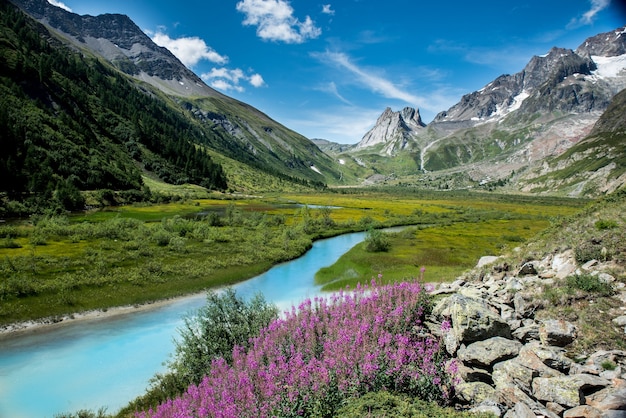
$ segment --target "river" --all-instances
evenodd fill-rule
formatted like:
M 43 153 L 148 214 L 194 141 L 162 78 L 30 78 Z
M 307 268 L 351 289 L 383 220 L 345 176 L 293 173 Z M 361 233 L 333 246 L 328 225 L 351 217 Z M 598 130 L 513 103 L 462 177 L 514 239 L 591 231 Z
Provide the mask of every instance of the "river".
M 75 321 L 61 326 L 0 340 L 0 418 L 51 418 L 60 413 L 75 412 L 82 409 L 96 410 L 104 406 L 108 412 L 115 412 L 146 390 L 150 379 L 155 373 L 165 370 L 164 363 L 173 351 L 177 330 L 183 323 L 183 318 L 204 304 L 205 293 L 180 299 L 156 308 L 116 317 Z M 244 298 L 261 291 L 267 300 L 276 304 L 283 311 L 307 298 L 321 294 L 319 287 L 314 285 L 313 277 L 320 268 L 333 264 L 339 257 L 365 238 L 365 233 L 353 233 L 314 242 L 312 249 L 300 258 L 275 266 L 263 274 L 234 286 Z

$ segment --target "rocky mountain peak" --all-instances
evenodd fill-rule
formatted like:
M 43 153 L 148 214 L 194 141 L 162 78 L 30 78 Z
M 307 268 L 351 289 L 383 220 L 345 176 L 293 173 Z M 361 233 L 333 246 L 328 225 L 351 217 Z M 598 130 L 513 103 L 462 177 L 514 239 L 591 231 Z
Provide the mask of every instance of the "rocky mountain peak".
M 614 57 L 626 54 L 626 25 L 611 32 L 603 33 L 589 38 L 576 49 L 576 53 L 582 56 L 586 55 L 593 56 Z
M 365 148 L 382 144 L 384 153 L 390 155 L 399 150 L 405 149 L 412 135 L 416 132 L 425 127 L 420 115 L 419 110 L 410 107 L 406 107 L 400 111 L 394 111 L 388 106 L 379 117 L 375 125 L 371 130 L 367 132 L 359 143 L 355 145 L 355 149 Z
M 51 28 L 76 46 L 85 47 L 107 60 L 127 74 L 153 85 L 166 93 L 181 96 L 223 96 L 205 84 L 198 76 L 188 69 L 168 50 L 155 44 L 128 16 L 120 14 L 104 14 L 96 16 L 75 14 L 50 4 L 47 0 L 10 0 L 17 6 L 36 20 Z

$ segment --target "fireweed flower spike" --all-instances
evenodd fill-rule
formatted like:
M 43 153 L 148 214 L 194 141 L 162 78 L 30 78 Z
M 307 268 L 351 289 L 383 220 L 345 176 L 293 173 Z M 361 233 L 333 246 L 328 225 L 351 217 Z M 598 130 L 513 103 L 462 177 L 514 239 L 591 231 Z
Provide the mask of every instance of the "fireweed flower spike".
M 450 362 L 440 338 L 429 333 L 423 322 L 431 302 L 418 280 L 381 286 L 374 279 L 369 286 L 358 286 L 352 291 L 341 291 L 328 297 L 305 301 L 262 329 L 259 336 L 253 339 L 248 349 L 234 347 L 232 365 L 220 358 L 213 361 L 203 381 L 176 399 L 165 402 L 155 410 L 139 413 L 136 417 L 239 417 L 306 416 L 332 415 L 345 399 L 361 396 L 367 392 L 386 390 L 445 403 L 453 389 L 455 364 Z

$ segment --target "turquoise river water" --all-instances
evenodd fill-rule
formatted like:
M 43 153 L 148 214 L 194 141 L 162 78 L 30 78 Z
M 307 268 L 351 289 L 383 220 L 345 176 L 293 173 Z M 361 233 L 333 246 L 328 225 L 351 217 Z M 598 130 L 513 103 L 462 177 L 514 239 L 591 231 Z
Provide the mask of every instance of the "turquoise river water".
M 173 351 L 177 330 L 183 323 L 183 317 L 204 305 L 205 294 L 183 298 L 153 309 L 112 317 L 76 321 L 48 330 L 38 331 L 0 340 L 0 418 L 51 418 L 60 413 L 105 407 L 108 412 L 114 412 L 145 391 L 152 375 L 165 370 L 164 363 Z M 364 239 L 366 233 L 353 233 L 315 242 L 312 249 L 300 258 L 274 267 L 265 273 L 235 286 L 238 294 L 248 298 L 259 291 L 284 311 L 306 299 L 320 294 L 320 289 L 312 283 L 314 275 L 320 268 L 332 264 L 344 253 Z

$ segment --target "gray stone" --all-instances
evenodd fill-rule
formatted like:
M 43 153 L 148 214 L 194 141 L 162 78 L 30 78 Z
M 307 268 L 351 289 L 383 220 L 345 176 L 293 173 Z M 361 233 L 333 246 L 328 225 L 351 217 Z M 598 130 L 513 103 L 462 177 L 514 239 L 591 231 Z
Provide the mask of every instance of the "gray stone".
M 477 404 L 485 400 L 493 398 L 495 394 L 495 389 L 486 383 L 482 382 L 466 382 L 458 384 L 455 388 L 456 394 L 459 399 L 468 403 Z
M 485 340 L 476 342 L 461 348 L 458 352 L 458 358 L 466 364 L 482 367 L 489 367 L 496 363 L 512 358 L 518 355 L 522 345 L 519 341 L 508 339 L 501 337 L 493 337 Z
M 590 406 L 586 405 L 582 405 L 568 410 L 564 412 L 563 417 L 566 418 L 602 418 L 602 413 L 598 410 Z
M 496 363 L 493 367 L 492 378 L 496 389 L 513 385 L 520 388 L 527 393 L 531 393 L 532 389 L 532 379 L 538 376 L 538 372 L 519 363 L 516 359 L 514 359 Z
M 469 412 L 475 414 L 485 413 L 489 413 L 498 418 L 502 417 L 502 411 L 499 405 L 493 401 L 489 400 L 486 400 L 470 409 Z
M 626 326 L 626 315 L 623 315 L 613 319 L 612 322 L 618 326 L 622 327 Z
M 546 320 L 540 325 L 539 334 L 541 342 L 546 345 L 552 345 L 560 347 L 563 347 L 573 342 L 576 337 L 576 329 L 575 325 L 567 321 L 561 320 Z
M 534 397 L 539 400 L 550 402 L 555 402 L 563 406 L 571 408 L 578 406 L 584 403 L 584 393 L 588 391 L 592 392 L 603 388 L 610 385 L 610 382 L 599 377 L 585 374 L 545 378 L 540 377 L 533 380 L 532 385 Z
M 534 298 L 534 295 L 530 295 L 527 300 L 522 293 L 516 293 L 513 298 L 513 302 L 517 317 L 521 319 L 522 318 L 530 318 L 534 317 L 534 314 L 537 309 L 543 305 L 539 300 Z
M 601 411 L 623 411 L 626 415 L 626 386 L 622 386 L 620 387 L 608 387 L 587 396 L 585 403 Z
M 507 412 L 504 416 L 504 418 L 536 418 L 536 416 L 529 406 L 522 402 L 520 402 L 515 404 L 515 406 Z
M 519 327 L 513 331 L 513 337 L 524 343 L 527 343 L 531 341 L 539 341 L 539 325 L 537 324 L 527 326 Z
M 469 367 L 461 363 L 457 366 L 458 368 L 458 376 L 465 382 L 475 382 L 479 381 L 484 383 L 491 384 L 493 381 L 491 374 L 486 370 L 478 368 Z
M 499 259 L 501 258 L 498 256 L 484 256 L 479 259 L 479 260 L 476 266 L 477 268 L 481 268 L 485 266 L 493 263 Z
M 496 336 L 500 336 L 508 338 L 511 334 L 509 325 L 497 314 L 487 307 L 485 303 L 479 300 L 456 294 L 441 300 L 433 309 L 433 316 L 440 317 L 450 318 L 452 325 L 452 329 L 459 342 L 469 343 L 486 339 Z
M 527 262 L 523 264 L 518 273 L 518 275 L 537 275 L 538 273 L 536 269 L 534 264 L 531 262 Z

